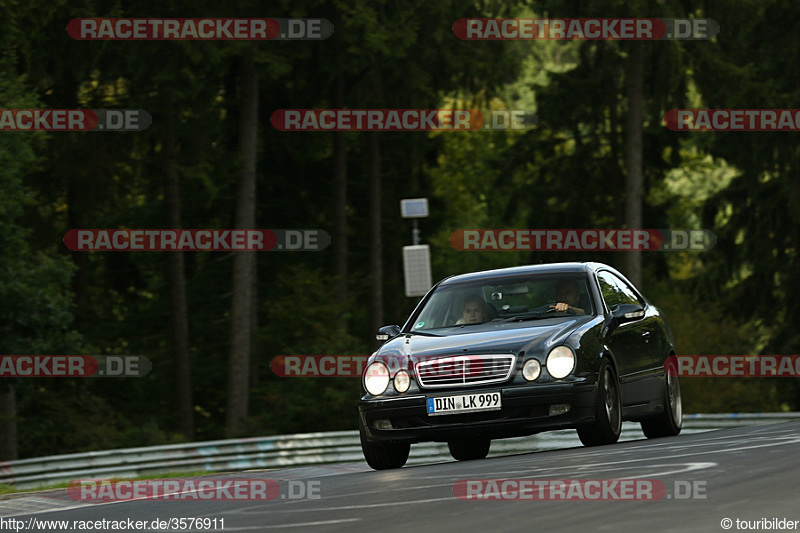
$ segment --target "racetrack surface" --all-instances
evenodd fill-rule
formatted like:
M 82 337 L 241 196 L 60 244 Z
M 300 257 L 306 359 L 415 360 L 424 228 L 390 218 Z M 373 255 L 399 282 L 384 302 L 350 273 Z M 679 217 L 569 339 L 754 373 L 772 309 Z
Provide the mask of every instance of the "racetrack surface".
M 490 457 L 480 461 L 411 465 L 398 470 L 376 472 L 361 463 L 216 475 L 207 478 L 249 478 L 278 480 L 282 496 L 286 496 L 289 482 L 318 481 L 320 498 L 296 500 L 282 499 L 266 502 L 242 501 L 157 501 L 147 500 L 94 504 L 70 500 L 63 489 L 0 501 L 0 516 L 9 517 L 12 509 L 16 519 L 61 520 L 147 520 L 186 517 L 224 518 L 224 531 L 395 531 L 478 532 L 511 531 L 724 531 L 720 524 L 724 517 L 735 521 L 730 531 L 737 531 L 735 520 L 782 519 L 800 520 L 800 421 L 684 434 L 672 438 L 631 440 L 613 445 L 593 448 L 578 447 Z M 637 479 L 662 480 L 668 495 L 658 501 L 465 501 L 454 497 L 453 486 L 458 480 L 510 479 Z M 679 499 L 675 481 L 684 489 L 694 483 L 704 498 Z

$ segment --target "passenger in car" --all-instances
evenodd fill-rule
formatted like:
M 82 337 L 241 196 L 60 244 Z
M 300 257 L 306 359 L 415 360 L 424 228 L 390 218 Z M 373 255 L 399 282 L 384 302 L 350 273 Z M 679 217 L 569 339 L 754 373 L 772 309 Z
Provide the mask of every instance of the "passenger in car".
M 577 281 L 571 280 L 561 280 L 556 283 L 556 298 L 557 304 L 548 306 L 558 312 L 566 312 L 570 310 L 576 314 L 586 314 L 585 309 L 578 307 L 580 299 L 580 292 Z
M 470 296 L 464 303 L 462 309 L 462 315 L 455 325 L 472 324 L 476 324 L 486 322 L 487 320 L 486 304 L 480 296 Z

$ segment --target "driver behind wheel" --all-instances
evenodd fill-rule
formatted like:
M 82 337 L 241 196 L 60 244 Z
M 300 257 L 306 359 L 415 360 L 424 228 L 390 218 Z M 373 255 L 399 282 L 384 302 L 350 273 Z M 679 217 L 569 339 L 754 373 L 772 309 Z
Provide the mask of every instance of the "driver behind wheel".
M 577 282 L 573 280 L 561 280 L 556 283 L 555 291 L 557 304 L 548 306 L 558 312 L 566 312 L 571 311 L 577 314 L 586 314 L 583 308 L 577 307 L 579 302 L 580 296 L 579 288 Z

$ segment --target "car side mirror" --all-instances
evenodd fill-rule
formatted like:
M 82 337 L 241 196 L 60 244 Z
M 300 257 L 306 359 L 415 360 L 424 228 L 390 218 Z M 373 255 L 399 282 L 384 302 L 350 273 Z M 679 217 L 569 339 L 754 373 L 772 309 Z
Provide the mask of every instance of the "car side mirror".
M 643 307 L 637 304 L 622 304 L 607 315 L 605 320 L 601 329 L 601 334 L 604 336 L 611 334 L 620 324 L 638 319 L 644 317 L 645 311 Z
M 379 329 L 376 338 L 379 341 L 384 342 L 400 334 L 400 325 L 387 325 L 389 326 L 384 326 Z
M 622 304 L 615 309 L 612 313 L 617 320 L 621 323 L 627 322 L 639 319 L 645 317 L 645 308 L 637 304 Z

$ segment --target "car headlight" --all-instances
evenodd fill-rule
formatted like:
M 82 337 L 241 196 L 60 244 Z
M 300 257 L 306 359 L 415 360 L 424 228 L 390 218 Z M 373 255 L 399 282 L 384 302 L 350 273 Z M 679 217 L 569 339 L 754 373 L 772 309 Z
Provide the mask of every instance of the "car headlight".
M 397 392 L 401 393 L 405 392 L 409 389 L 410 383 L 410 378 L 409 374 L 405 371 L 401 370 L 402 371 L 398 371 L 394 378 L 394 386 Z
M 564 378 L 571 373 L 575 365 L 575 355 L 569 347 L 561 345 L 554 348 L 548 355 L 546 364 L 548 372 L 553 378 L 558 379 Z
M 524 378 L 529 381 L 535 381 L 540 376 L 541 372 L 541 366 L 537 359 L 530 359 L 524 363 L 522 374 Z
M 385 364 L 381 362 L 374 362 L 368 366 L 364 374 L 364 387 L 371 395 L 378 395 L 384 392 L 388 386 L 389 382 L 389 371 Z

